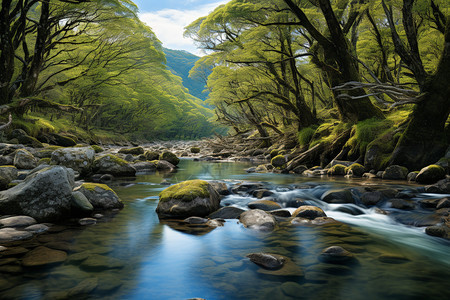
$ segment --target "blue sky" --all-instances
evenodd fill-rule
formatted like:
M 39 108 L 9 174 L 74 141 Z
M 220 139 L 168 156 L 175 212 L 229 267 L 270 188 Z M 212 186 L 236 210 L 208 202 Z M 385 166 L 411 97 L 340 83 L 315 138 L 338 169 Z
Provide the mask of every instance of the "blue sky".
M 202 55 L 202 52 L 196 48 L 192 40 L 183 38 L 184 27 L 188 25 L 193 21 L 202 16 L 206 15 L 220 5 L 226 3 L 231 0 L 161 0 L 135 0 L 134 2 L 139 8 L 139 18 L 144 22 L 151 27 L 166 48 L 181 50 L 185 50 L 194 54 Z

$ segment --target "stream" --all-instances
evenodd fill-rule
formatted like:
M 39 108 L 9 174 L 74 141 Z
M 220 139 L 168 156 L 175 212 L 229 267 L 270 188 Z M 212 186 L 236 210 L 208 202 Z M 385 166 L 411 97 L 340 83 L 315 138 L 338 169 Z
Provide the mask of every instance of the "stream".
M 353 186 L 355 196 L 366 186 L 381 186 L 419 192 L 421 187 L 404 182 L 358 179 L 330 178 L 309 178 L 288 174 L 268 174 L 245 173 L 251 163 L 235 162 L 197 162 L 183 158 L 177 173 L 140 175 L 133 180 L 122 180 L 111 185 L 125 204 L 123 211 L 108 214 L 95 225 L 84 227 L 72 225 L 54 226 L 51 231 L 24 242 L 18 243 L 14 246 L 24 251 L 43 244 L 67 252 L 68 258 L 64 263 L 40 269 L 25 269 L 20 266 L 20 253 L 0 257 L 0 299 L 188 299 L 197 297 L 207 299 L 444 299 L 450 299 L 449 281 L 450 275 L 450 242 L 426 235 L 423 227 L 413 227 L 433 217 L 430 210 L 401 210 L 388 207 L 380 207 L 388 214 L 383 214 L 375 208 L 367 208 L 354 204 L 327 204 L 319 199 L 326 190 Z M 173 222 L 161 222 L 155 212 L 159 192 L 168 186 L 160 184 L 164 180 L 173 184 L 190 179 L 225 180 L 230 186 L 239 182 L 263 182 L 282 206 L 292 199 L 301 198 L 307 203 L 321 207 L 327 215 L 341 222 L 321 225 L 297 226 L 281 223 L 273 232 L 263 232 L 244 228 L 237 220 L 226 220 L 224 226 L 208 230 L 190 229 Z M 245 255 L 254 252 L 266 252 L 281 255 L 287 258 L 286 266 L 276 272 L 267 271 L 252 263 Z M 334 245 L 341 246 L 355 255 L 357 262 L 350 265 L 322 263 L 317 257 L 323 249 Z M 247 203 L 256 199 L 246 195 L 232 194 L 223 198 L 221 204 L 247 209 Z M 432 194 L 416 193 L 412 201 L 450 196 Z M 292 212 L 296 208 L 286 208 Z

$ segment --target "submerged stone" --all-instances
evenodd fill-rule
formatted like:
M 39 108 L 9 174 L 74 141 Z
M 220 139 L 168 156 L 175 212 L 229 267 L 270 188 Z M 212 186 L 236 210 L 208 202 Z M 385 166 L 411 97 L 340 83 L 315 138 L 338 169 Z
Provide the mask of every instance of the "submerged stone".
M 277 223 L 274 217 L 266 212 L 258 209 L 253 209 L 255 210 L 250 210 L 245 212 L 240 215 L 239 220 L 245 227 L 265 231 L 270 231 L 274 229 Z
M 354 261 L 355 259 L 353 254 L 345 249 L 339 246 L 332 246 L 323 250 L 319 256 L 319 260 L 323 262 L 330 263 L 346 263 Z
M 304 205 L 306 206 L 301 206 L 295 210 L 292 214 L 293 217 L 297 217 L 304 218 L 312 220 L 319 217 L 326 217 L 326 216 L 325 212 L 320 208 L 315 206 L 308 205 Z
M 32 250 L 25 255 L 22 261 L 22 265 L 26 267 L 36 267 L 64 262 L 67 258 L 67 253 L 63 251 L 58 250 L 54 250 L 43 246 L 41 246 Z
M 246 255 L 252 262 L 262 267 L 267 269 L 274 270 L 278 269 L 282 267 L 285 261 L 285 259 L 283 256 L 274 254 L 266 253 L 251 253 L 247 255 Z

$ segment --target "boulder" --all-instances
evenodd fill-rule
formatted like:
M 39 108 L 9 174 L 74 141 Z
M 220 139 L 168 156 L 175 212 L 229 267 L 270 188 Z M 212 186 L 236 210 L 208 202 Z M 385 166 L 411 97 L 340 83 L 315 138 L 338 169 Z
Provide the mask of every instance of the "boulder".
M 236 207 L 230 206 L 226 206 L 228 207 L 223 207 L 207 216 L 209 217 L 208 218 L 214 219 L 218 218 L 227 219 L 238 219 L 239 217 L 245 210 Z
M 407 176 L 409 172 L 407 168 L 402 166 L 397 165 L 393 165 L 388 167 L 387 167 L 383 173 L 382 172 L 382 177 L 383 179 L 402 180 L 406 180 Z
M 418 173 L 416 172 L 412 172 L 408 173 L 407 177 L 407 181 L 415 181 L 417 177 Z
M 436 193 L 449 194 L 450 192 L 450 176 L 449 178 L 443 179 L 432 185 L 425 186 L 425 191 L 428 193 Z
M 36 224 L 36 220 L 34 218 L 27 216 L 12 216 L 14 217 L 9 217 L 2 219 L 0 219 L 0 227 L 25 227 L 30 226 Z
M 82 192 L 78 191 L 74 191 L 72 194 L 72 209 L 76 212 L 83 212 L 81 213 L 87 212 L 92 212 L 94 208 L 87 198 Z
M 19 169 L 31 169 L 35 168 L 38 164 L 38 159 L 33 156 L 30 152 L 24 149 L 18 149 L 15 154 L 14 159 L 14 166 Z
M 131 177 L 136 175 L 136 169 L 131 166 L 128 162 L 116 156 L 111 154 L 107 154 L 96 159 L 93 164 L 93 172 L 99 174 L 110 174 L 116 177 L 126 177 L 130 176 Z
M 173 165 L 176 166 L 179 164 L 180 160 L 174 153 L 167 151 L 166 151 L 161 154 L 159 159 L 167 161 Z
M 74 181 L 73 177 L 73 173 L 69 172 L 67 168 L 60 166 L 54 166 L 41 169 L 32 173 L 21 183 L 5 191 L 0 192 L 0 214 L 4 214 L 27 215 L 32 217 L 39 221 L 49 221 L 61 218 L 69 212 L 72 200 L 72 185 Z
M 16 230 L 15 228 L 4 228 L 0 229 L 0 242 L 14 241 L 28 239 L 32 237 L 32 233 L 27 231 Z
M 376 191 L 372 192 L 366 192 L 361 195 L 361 201 L 364 205 L 369 206 L 377 205 L 380 202 L 386 199 L 385 195 L 381 192 L 379 191 Z
M 296 217 L 305 218 L 311 220 L 312 220 L 319 217 L 326 217 L 326 215 L 324 211 L 320 208 L 315 206 L 306 205 L 302 206 L 301 206 L 295 210 L 292 214 L 292 217 Z
M 353 164 L 349 166 L 345 169 L 345 172 L 347 175 L 351 175 L 359 177 L 363 176 L 363 175 L 366 171 L 365 167 L 362 165 L 357 163 L 353 163 Z
M 283 256 L 269 253 L 251 253 L 247 255 L 246 255 L 252 262 L 266 269 L 273 270 L 280 269 L 284 264 L 286 260 Z
M 126 154 L 138 155 L 146 153 L 142 147 L 134 147 L 132 148 L 123 148 L 118 151 L 119 153 Z
M 273 201 L 269 200 L 263 200 L 258 200 L 250 202 L 247 206 L 251 209 L 260 209 L 266 211 L 270 211 L 280 209 L 282 208 L 281 205 Z
M 321 196 L 321 200 L 328 203 L 354 203 L 354 200 L 351 191 L 347 189 L 338 189 L 334 190 L 330 190 L 326 192 Z
M 191 147 L 190 150 L 191 153 L 195 154 L 200 153 L 200 148 L 198 147 Z
M 37 267 L 55 264 L 64 262 L 67 258 L 67 253 L 63 251 L 58 250 L 54 250 L 43 246 L 40 246 L 28 252 L 23 258 L 22 263 L 23 267 Z
M 62 165 L 66 167 L 71 168 L 79 173 L 84 176 L 91 173 L 94 161 L 95 155 L 95 150 L 91 147 L 77 147 L 73 148 L 61 148 L 56 150 L 52 152 L 51 159 L 51 164 Z
M 165 160 L 159 160 L 156 166 L 158 171 L 167 172 L 175 172 L 176 170 L 176 166 Z
M 355 258 L 353 254 L 345 249 L 339 246 L 332 246 L 323 250 L 319 256 L 319 260 L 323 262 L 330 263 L 346 263 L 350 262 L 355 261 Z
M 156 211 L 160 217 L 167 218 L 188 217 L 193 216 L 204 217 L 214 212 L 219 209 L 220 201 L 220 196 L 209 182 L 201 180 L 188 180 L 169 187 L 162 191 L 159 195 L 159 200 Z
M 95 209 L 120 209 L 124 207 L 124 205 L 115 192 L 105 184 L 91 183 L 83 183 L 82 185 L 74 189 L 74 192 L 80 191 L 89 201 Z
M 147 150 L 144 154 L 145 158 L 149 161 L 158 160 L 160 155 L 158 152 L 148 151 Z
M 274 216 L 262 210 L 256 209 L 246 211 L 240 215 L 239 220 L 246 228 L 257 229 L 257 230 L 268 231 L 275 229 L 276 224 L 276 220 Z
M 157 168 L 157 166 L 154 162 L 146 161 L 144 162 L 137 162 L 130 165 L 134 168 L 135 168 L 137 173 L 148 173 L 155 172 Z
M 16 180 L 18 177 L 18 171 L 16 167 L 12 166 L 0 166 L 0 189 L 3 190 L 8 188 L 8 184 L 14 180 Z
M 213 187 L 220 195 L 229 195 L 230 193 L 230 192 L 226 183 L 222 181 L 208 181 Z
M 346 173 L 346 166 L 341 164 L 337 164 L 328 169 L 327 174 L 330 175 L 345 175 Z
M 56 145 L 64 147 L 72 147 L 76 145 L 77 144 L 75 140 L 69 137 L 55 133 L 51 133 L 49 134 L 50 138 L 49 142 L 55 145 Z
M 428 166 L 421 169 L 421 170 L 416 177 L 415 180 L 418 183 L 425 184 L 429 184 L 438 182 L 440 180 L 445 178 L 446 172 L 444 168 L 440 166 L 436 165 L 430 165 Z
M 406 199 L 392 199 L 388 201 L 391 203 L 391 207 L 393 208 L 407 210 L 411 210 L 415 208 L 415 206 L 414 202 L 405 200 Z
M 284 156 L 282 155 L 277 155 L 271 159 L 271 165 L 276 168 L 282 168 L 286 166 L 286 160 Z

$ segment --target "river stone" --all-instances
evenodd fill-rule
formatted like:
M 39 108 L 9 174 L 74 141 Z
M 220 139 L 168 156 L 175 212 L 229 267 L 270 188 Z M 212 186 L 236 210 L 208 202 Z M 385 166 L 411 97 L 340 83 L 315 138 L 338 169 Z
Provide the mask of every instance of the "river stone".
M 434 183 L 440 180 L 445 178 L 446 172 L 444 168 L 438 165 L 430 165 L 428 166 L 421 169 L 421 170 L 415 179 L 417 183 L 425 184 L 429 184 Z
M 195 216 L 202 217 L 206 216 L 219 209 L 220 201 L 220 197 L 216 190 L 206 181 L 200 180 L 188 180 L 169 187 L 162 191 L 159 195 L 159 200 L 156 211 L 161 218 L 186 217 Z
M 25 227 L 36 224 L 37 223 L 35 219 L 31 217 L 27 216 L 13 216 L 15 217 L 10 217 L 2 219 L 0 219 L 0 227 Z
M 292 214 L 292 217 L 297 217 L 304 218 L 312 220 L 318 217 L 326 217 L 326 216 L 325 212 L 320 208 L 315 206 L 308 205 L 304 205 L 306 206 L 301 206 L 295 210 Z
M 227 219 L 238 219 L 239 217 L 245 210 L 236 207 L 228 206 L 226 207 L 221 208 L 207 216 L 212 219 L 218 218 Z
M 74 192 L 78 191 L 82 193 L 87 198 L 94 208 L 99 209 L 120 209 L 124 207 L 124 205 L 115 192 L 105 184 L 91 183 L 83 183 L 82 185 L 74 189 Z
M 292 260 L 287 257 L 278 256 L 283 258 L 284 260 L 283 266 L 281 268 L 274 270 L 272 270 L 264 268 L 259 268 L 257 271 L 258 273 L 266 275 L 281 277 L 285 278 L 302 277 L 304 276 L 302 269 L 298 266 L 298 264 L 293 262 Z
M 409 201 L 402 199 L 392 199 L 388 201 L 391 203 L 391 207 L 393 208 L 407 210 L 411 210 L 415 208 L 415 206 L 414 202 Z
M 353 261 L 355 259 L 353 254 L 350 252 L 339 246 L 332 246 L 323 250 L 319 256 L 318 259 L 323 262 L 330 263 L 345 263 Z
M 430 226 L 425 229 L 425 233 L 431 236 L 440 237 L 446 237 L 447 235 L 447 228 L 441 225 L 433 225 L 435 226 Z
M 364 166 L 360 164 L 356 163 L 353 163 L 353 164 L 349 166 L 345 169 L 345 173 L 349 175 L 357 176 L 358 177 L 362 177 L 364 173 L 365 175 L 366 170 Z
M 73 207 L 76 211 L 87 212 L 92 212 L 94 209 L 93 205 L 89 201 L 85 195 L 80 191 L 77 190 L 72 193 L 72 209 Z
M 79 220 L 78 223 L 83 226 L 91 225 L 95 225 L 97 223 L 97 219 L 93 218 L 83 218 Z
M 67 258 L 67 253 L 63 251 L 58 250 L 54 250 L 43 246 L 40 246 L 28 252 L 24 257 L 21 264 L 25 267 L 36 267 L 54 264 L 60 263 L 64 262 Z
M 402 180 L 406 180 L 407 176 L 409 172 L 407 168 L 402 166 L 397 165 L 394 165 L 387 167 L 383 173 L 382 176 L 383 179 Z
M 208 181 L 211 185 L 219 194 L 219 195 L 223 195 L 223 196 L 231 194 L 230 193 L 230 192 L 226 183 L 221 181 Z
M 80 263 L 80 268 L 87 271 L 99 272 L 112 269 L 119 269 L 124 267 L 124 262 L 118 259 L 97 254 L 90 254 L 87 259 L 83 260 L 81 264 Z
M 8 166 L 0 166 L 0 177 L 7 179 L 8 183 L 12 181 L 17 179 L 18 175 L 18 170 L 16 167 L 6 165 Z
M 70 174 L 66 168 L 61 166 L 53 166 L 38 171 L 31 174 L 21 183 L 5 191 L 0 192 L 0 214 L 4 214 L 27 215 L 32 217 L 38 221 L 48 221 L 58 219 L 66 215 L 70 211 L 72 195 L 72 186 L 73 174 Z
M 285 209 L 276 209 L 278 210 L 273 210 L 269 212 L 272 215 L 276 217 L 282 217 L 287 218 L 291 217 L 291 215 L 290 211 L 289 211 Z
M 134 147 L 132 148 L 121 148 L 118 152 L 118 153 L 127 154 L 138 155 L 146 153 L 142 147 Z
M 52 152 L 51 159 L 51 164 L 63 165 L 74 170 L 78 172 L 83 176 L 91 173 L 93 165 L 95 154 L 95 150 L 91 147 L 75 147 L 73 148 L 61 148 L 56 150 Z
M 450 199 L 448 198 L 444 198 L 440 199 L 436 206 L 436 209 L 449 208 L 450 208 Z
M 328 169 L 327 174 L 330 175 L 345 175 L 346 173 L 346 166 L 341 164 L 337 164 Z
M 14 158 L 14 166 L 19 169 L 31 169 L 35 168 L 38 164 L 38 159 L 33 156 L 30 152 L 24 149 L 20 149 L 16 151 Z
M 376 205 L 382 201 L 386 198 L 384 194 L 383 193 L 378 191 L 373 191 L 375 192 L 366 192 L 361 195 L 361 201 L 364 205 L 369 206 L 371 206 Z
M 321 196 L 321 200 L 328 203 L 354 203 L 354 200 L 351 191 L 347 189 L 338 189 L 334 190 L 330 190 L 326 192 Z
M 176 166 L 165 160 L 159 160 L 156 167 L 158 171 L 169 172 L 175 172 L 176 170 Z
M 439 181 L 436 184 L 425 186 L 425 191 L 428 193 L 437 193 L 450 194 L 450 177 L 447 178 Z
M 246 255 L 252 262 L 262 267 L 267 269 L 272 270 L 280 269 L 283 265 L 285 261 L 285 259 L 283 256 L 274 254 L 266 253 L 251 253 L 247 255 Z
M 314 225 L 320 225 L 336 223 L 340 223 L 340 222 L 330 217 L 318 217 L 312 220 L 311 219 L 311 224 Z
M 266 211 L 270 211 L 280 209 L 282 208 L 281 205 L 273 201 L 267 200 L 259 200 L 255 201 L 249 202 L 247 206 L 251 209 L 260 209 Z
M 164 151 L 160 156 L 159 159 L 162 160 L 168 161 L 170 163 L 175 166 L 179 164 L 180 160 L 174 153 L 168 151 Z
M 0 230 L 0 242 L 10 241 L 14 241 L 19 240 L 28 239 L 32 237 L 32 233 L 25 231 L 15 230 L 17 229 L 11 228 L 3 228 L 1 229 Z
M 136 173 L 136 169 L 131 166 L 128 162 L 116 156 L 111 154 L 107 154 L 96 159 L 93 164 L 93 172 L 99 174 L 110 174 L 117 177 L 133 177 Z
M 411 173 L 408 173 L 407 177 L 407 181 L 415 181 L 418 174 L 419 173 L 413 172 L 409 172 Z
M 45 232 L 49 230 L 49 227 L 47 225 L 43 224 L 37 224 L 29 226 L 23 229 L 26 231 L 28 231 L 34 233 L 34 234 L 41 233 Z
M 67 298 L 71 298 L 82 295 L 87 295 L 97 288 L 98 284 L 98 280 L 95 276 L 94 278 L 90 278 L 86 279 L 81 282 L 76 286 L 67 291 Z
M 155 172 L 157 168 L 157 167 L 156 163 L 148 161 L 144 162 L 139 162 L 131 164 L 132 167 L 136 169 L 136 172 L 141 173 L 148 173 Z
M 246 211 L 240 215 L 239 220 L 243 225 L 247 228 L 255 229 L 265 231 L 270 231 L 274 229 L 276 224 L 276 220 L 273 216 L 262 210 L 256 209 Z
M 206 224 L 209 220 L 206 218 L 197 217 L 193 216 L 195 217 L 190 217 L 183 220 L 184 223 L 191 224 Z

